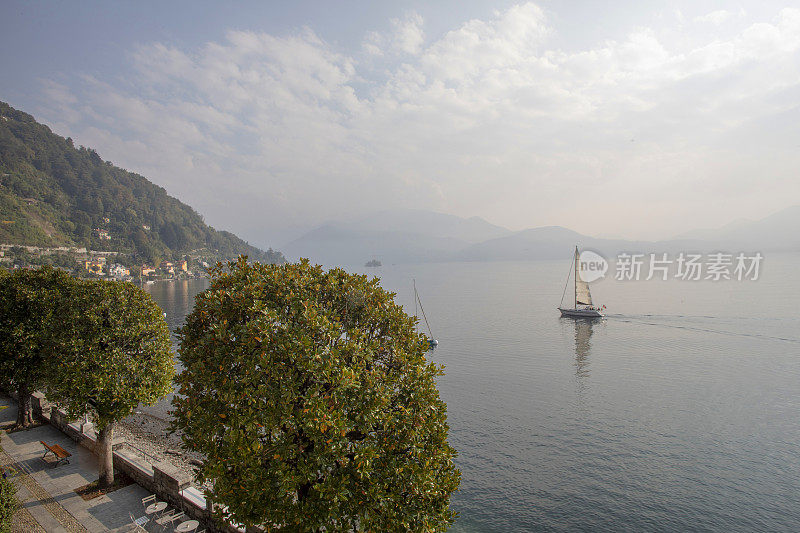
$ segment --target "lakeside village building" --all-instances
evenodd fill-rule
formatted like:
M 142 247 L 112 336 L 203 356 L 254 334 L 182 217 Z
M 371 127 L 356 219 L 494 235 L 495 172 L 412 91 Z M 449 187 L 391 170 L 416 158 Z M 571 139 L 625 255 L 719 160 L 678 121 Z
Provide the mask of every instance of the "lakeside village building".
M 113 277 L 121 279 L 130 276 L 130 270 L 124 266 L 120 264 L 113 264 L 109 269 L 109 274 Z
M 96 258 L 88 260 L 84 262 L 84 266 L 86 270 L 93 274 L 100 275 L 102 274 L 106 263 L 106 257 L 97 257 Z
M 184 260 L 180 260 L 177 264 L 167 261 L 163 261 L 160 266 L 163 272 L 173 275 L 177 272 L 189 273 L 188 268 L 188 263 Z
M 97 275 L 102 275 L 107 269 L 108 275 L 117 279 L 122 279 L 130 276 L 130 270 L 122 264 L 117 263 L 110 265 L 106 270 L 106 266 L 107 262 L 105 257 L 98 257 L 91 260 L 85 261 L 84 264 L 85 269 L 91 273 Z
M 131 276 L 130 269 L 120 264 L 113 264 L 107 267 L 107 262 L 105 257 L 98 257 L 84 262 L 84 268 L 89 272 L 99 276 L 105 273 L 114 278 L 119 279 L 123 279 Z M 168 261 L 163 261 L 159 266 L 162 272 L 173 276 L 177 273 L 183 272 L 190 275 L 191 273 L 188 269 L 188 262 L 183 260 L 175 264 Z M 157 274 L 157 268 L 146 265 L 143 265 L 141 269 L 142 276 L 149 276 Z
M 152 277 L 160 274 L 168 276 L 184 275 L 190 277 L 194 276 L 187 260 L 181 260 L 176 262 L 164 261 L 155 266 L 145 265 L 135 268 L 132 275 L 131 269 L 119 263 L 113 262 L 120 252 L 115 251 L 91 251 L 84 247 L 59 247 L 51 248 L 0 243 L 0 264 L 6 265 L 7 268 L 20 268 L 14 262 L 13 249 L 18 248 L 23 250 L 36 258 L 58 253 L 70 254 L 75 260 L 78 268 L 91 275 L 122 280 L 130 280 L 132 276 L 140 274 L 145 277 Z M 201 266 L 208 268 L 208 263 L 200 261 Z

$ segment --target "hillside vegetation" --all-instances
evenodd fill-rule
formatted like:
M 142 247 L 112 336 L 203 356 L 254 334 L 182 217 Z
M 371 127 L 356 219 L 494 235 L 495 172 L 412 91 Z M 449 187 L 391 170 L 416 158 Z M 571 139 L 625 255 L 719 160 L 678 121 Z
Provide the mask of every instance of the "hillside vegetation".
M 189 253 L 210 261 L 235 257 L 244 253 L 252 260 L 266 262 L 283 262 L 283 255 L 270 249 L 266 252 L 252 246 L 231 233 L 208 227 L 198 213 L 140 175 L 124 170 L 101 158 L 94 149 L 75 147 L 71 139 L 56 135 L 46 126 L 35 121 L 31 116 L 0 101 L 0 243 L 48 247 L 78 246 L 96 250 L 121 252 L 132 262 L 156 263 L 163 259 L 175 259 Z

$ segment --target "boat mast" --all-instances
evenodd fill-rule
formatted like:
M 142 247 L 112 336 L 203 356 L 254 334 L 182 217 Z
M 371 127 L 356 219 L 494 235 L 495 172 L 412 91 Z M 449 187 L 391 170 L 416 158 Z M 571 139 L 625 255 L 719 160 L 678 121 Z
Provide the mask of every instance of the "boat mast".
M 415 308 L 415 312 L 414 316 L 416 320 L 417 317 L 417 310 L 418 296 L 416 288 L 415 279 L 413 279 L 414 298 Z M 417 321 L 415 321 L 415 334 L 417 330 Z
M 574 309 L 577 309 L 577 277 L 579 273 L 578 268 L 579 268 L 578 264 L 579 260 L 579 254 L 577 245 L 576 244 L 574 259 L 575 266 L 574 293 L 575 298 Z
M 565 284 L 564 288 L 562 292 L 562 297 L 559 304 L 559 309 L 563 307 L 563 301 L 565 297 L 566 291 L 568 287 L 569 278 L 571 277 L 572 273 L 572 265 L 570 265 L 570 269 L 568 271 L 568 276 L 566 281 L 565 279 Z

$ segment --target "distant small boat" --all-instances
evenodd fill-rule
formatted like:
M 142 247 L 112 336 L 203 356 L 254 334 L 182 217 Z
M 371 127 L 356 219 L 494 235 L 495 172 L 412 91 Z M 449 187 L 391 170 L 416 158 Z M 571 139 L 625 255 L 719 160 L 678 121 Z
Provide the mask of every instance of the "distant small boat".
M 427 339 L 427 350 L 432 351 L 439 345 L 438 341 L 433 336 L 423 307 L 416 288 L 416 284 L 414 279 L 413 284 L 414 288 L 415 308 L 415 317 L 417 317 L 417 305 L 421 311 L 427 327 L 429 332 L 429 336 Z
M 380 267 L 382 266 L 382 262 L 376 259 L 374 259 L 369 261 L 363 266 L 368 267 Z
M 558 307 L 562 317 L 583 318 L 600 318 L 603 316 L 599 309 L 593 305 L 592 299 L 588 283 L 580 278 L 579 272 L 580 258 L 580 253 L 576 245 L 573 261 L 574 270 L 571 268 L 565 286 L 560 306 Z M 563 307 L 563 301 L 566 293 L 566 289 L 569 279 L 574 271 L 574 291 L 575 295 L 573 308 L 567 308 Z

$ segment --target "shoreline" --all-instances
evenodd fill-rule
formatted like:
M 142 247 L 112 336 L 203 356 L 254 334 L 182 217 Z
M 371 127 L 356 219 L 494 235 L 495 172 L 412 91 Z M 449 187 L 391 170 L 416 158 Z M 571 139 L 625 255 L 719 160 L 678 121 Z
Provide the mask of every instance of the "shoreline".
M 200 453 L 184 450 L 180 439 L 177 435 L 169 433 L 169 422 L 154 415 L 139 411 L 136 413 L 118 422 L 115 431 L 115 437 L 124 439 L 125 446 L 129 446 L 132 451 L 142 455 L 149 462 L 167 462 L 191 479 L 195 483 L 196 466 L 202 461 L 203 457 Z

